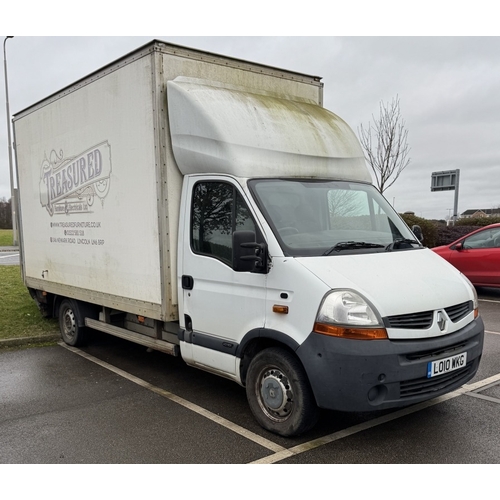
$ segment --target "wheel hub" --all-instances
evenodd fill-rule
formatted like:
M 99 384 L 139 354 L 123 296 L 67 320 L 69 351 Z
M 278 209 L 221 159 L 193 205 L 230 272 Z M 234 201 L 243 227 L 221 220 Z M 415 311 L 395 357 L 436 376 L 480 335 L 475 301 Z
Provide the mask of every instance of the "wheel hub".
M 63 324 L 64 328 L 64 333 L 69 336 L 73 336 L 75 333 L 76 322 L 74 314 L 72 310 L 69 309 L 65 311 L 64 316 L 64 320 Z
M 290 414 L 293 402 L 293 395 L 287 377 L 280 371 L 276 369 L 267 370 L 263 375 L 260 389 L 262 401 L 264 405 L 271 414 L 280 417 L 288 416 Z

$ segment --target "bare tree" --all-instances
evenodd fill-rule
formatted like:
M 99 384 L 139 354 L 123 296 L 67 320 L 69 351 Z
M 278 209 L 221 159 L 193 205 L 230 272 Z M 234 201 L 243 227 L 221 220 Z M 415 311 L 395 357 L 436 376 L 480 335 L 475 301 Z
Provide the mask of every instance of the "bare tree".
M 365 152 L 365 157 L 375 174 L 378 189 L 382 193 L 396 181 L 401 173 L 410 163 L 409 153 L 410 149 L 407 142 L 408 132 L 400 112 L 399 97 L 395 97 L 390 104 L 380 101 L 380 114 L 378 119 L 372 116 L 375 125 L 369 123 L 366 129 L 361 124 L 359 132 L 360 141 Z

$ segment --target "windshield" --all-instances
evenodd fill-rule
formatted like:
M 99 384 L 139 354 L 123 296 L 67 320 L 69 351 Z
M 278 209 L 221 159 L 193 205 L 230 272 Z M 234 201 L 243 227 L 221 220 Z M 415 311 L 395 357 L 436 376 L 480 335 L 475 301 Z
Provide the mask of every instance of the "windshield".
M 248 182 L 250 188 L 259 206 L 279 241 L 285 255 L 294 256 L 314 256 L 389 251 L 420 248 L 420 243 L 379 192 L 372 185 L 349 182 L 306 180 L 255 179 Z

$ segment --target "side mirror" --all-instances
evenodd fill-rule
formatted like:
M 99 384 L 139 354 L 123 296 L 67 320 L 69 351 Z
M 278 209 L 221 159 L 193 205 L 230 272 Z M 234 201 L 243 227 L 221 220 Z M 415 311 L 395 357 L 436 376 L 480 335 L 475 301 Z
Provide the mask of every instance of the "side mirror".
M 423 242 L 424 238 L 422 230 L 420 226 L 418 225 L 413 225 L 412 227 L 412 231 L 413 233 L 420 242 Z
M 252 231 L 235 231 L 232 236 L 233 250 L 233 256 L 232 261 L 234 270 L 238 272 L 267 272 L 267 245 L 263 243 L 256 243 L 256 234 Z
M 453 250 L 455 250 L 459 251 L 463 250 L 463 242 L 461 242 L 457 243 L 457 244 L 453 246 Z

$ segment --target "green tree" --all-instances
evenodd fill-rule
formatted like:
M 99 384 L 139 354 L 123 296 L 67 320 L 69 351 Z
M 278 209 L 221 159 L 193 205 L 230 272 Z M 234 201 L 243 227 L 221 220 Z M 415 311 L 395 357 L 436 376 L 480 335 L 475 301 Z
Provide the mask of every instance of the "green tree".
M 7 200 L 4 198 L 0 198 L 0 229 L 12 229 L 12 218 L 11 199 Z

